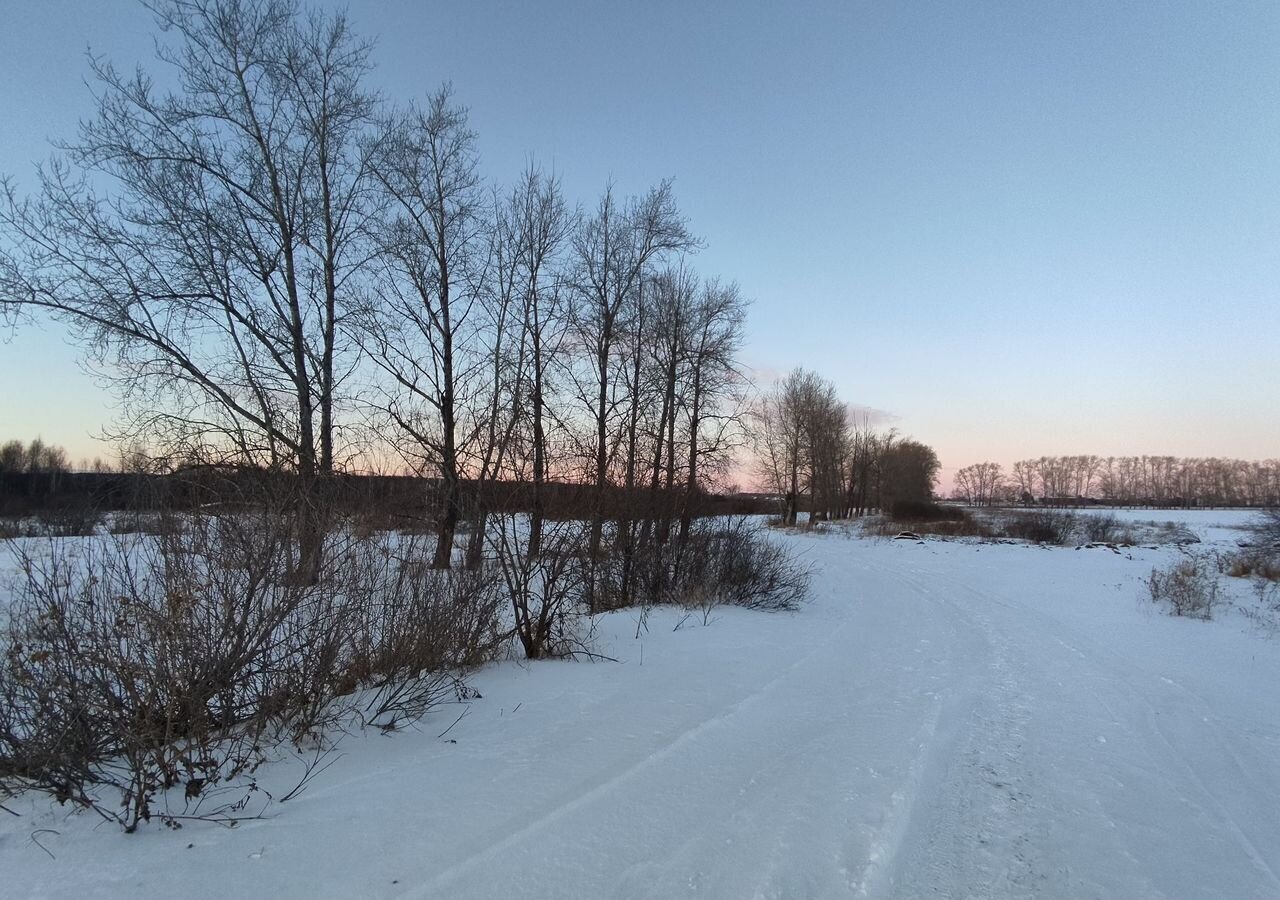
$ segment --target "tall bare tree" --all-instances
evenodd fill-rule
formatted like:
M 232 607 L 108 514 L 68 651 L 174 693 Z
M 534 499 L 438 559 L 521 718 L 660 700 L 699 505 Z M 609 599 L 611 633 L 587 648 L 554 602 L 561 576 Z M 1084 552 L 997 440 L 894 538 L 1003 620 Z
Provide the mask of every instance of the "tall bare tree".
M 472 316 L 483 294 L 489 266 L 491 215 L 479 174 L 475 135 L 468 125 L 467 111 L 453 102 L 449 85 L 430 95 L 424 108 L 410 110 L 389 123 L 374 168 L 391 212 L 380 237 L 384 274 L 364 313 L 362 333 L 366 352 L 391 382 L 382 393 L 381 408 L 400 432 L 404 456 L 439 479 L 436 568 L 448 568 L 461 511 L 462 460 L 459 444 L 462 408 L 478 389 L 476 381 L 486 369 L 477 334 L 480 322 Z
M 590 442 L 590 478 L 594 486 L 588 551 L 593 560 L 600 556 L 612 450 L 622 439 L 624 430 L 612 433 L 625 392 L 619 389 L 620 344 L 624 342 L 623 325 L 639 301 L 641 283 L 650 268 L 662 255 L 691 248 L 696 244 L 678 211 L 670 182 L 664 181 L 643 197 L 619 203 L 612 186 L 605 189 L 593 214 L 584 221 L 573 239 L 577 301 L 574 318 L 576 336 L 585 353 L 590 377 L 583 379 L 579 393 L 594 427 Z
M 558 179 L 530 165 L 511 194 L 499 226 L 506 230 L 513 257 L 513 274 L 520 291 L 521 344 L 525 348 L 522 387 L 526 394 L 517 405 L 527 432 L 527 451 L 531 462 L 530 533 L 524 550 L 533 559 L 541 553 L 549 463 L 548 428 L 556 417 L 551 409 L 552 379 L 562 359 L 569 322 L 569 305 L 563 254 L 576 223 L 577 214 L 565 202 Z
M 802 498 L 808 495 L 811 510 L 825 514 L 836 497 L 842 498 L 844 456 L 843 451 L 846 415 L 833 386 L 818 374 L 795 368 L 758 404 L 754 419 L 759 473 L 763 481 L 784 498 L 782 516 L 784 524 L 795 525 Z
M 692 310 L 688 327 L 686 406 L 688 443 L 687 452 L 686 486 L 681 511 L 679 536 L 682 549 L 687 541 L 696 504 L 706 472 L 716 463 L 724 460 L 724 454 L 740 441 L 737 427 L 741 422 L 742 399 L 739 390 L 744 380 L 737 361 L 743 338 L 747 306 L 736 284 L 706 281 Z

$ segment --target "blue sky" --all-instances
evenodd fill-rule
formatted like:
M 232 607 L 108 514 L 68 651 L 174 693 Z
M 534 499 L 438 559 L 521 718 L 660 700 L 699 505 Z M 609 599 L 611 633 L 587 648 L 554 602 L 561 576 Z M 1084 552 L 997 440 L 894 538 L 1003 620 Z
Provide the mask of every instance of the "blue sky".
M 610 177 L 627 193 L 672 175 L 682 207 L 707 245 L 696 264 L 705 273 L 735 278 L 752 301 L 746 360 L 764 375 L 802 364 L 832 378 L 849 401 L 891 413 L 898 427 L 936 446 L 948 470 L 974 461 L 1077 452 L 1269 457 L 1280 447 L 1280 3 L 573 3 L 353 1 L 347 7 L 358 31 L 377 38 L 375 83 L 394 99 L 418 98 L 446 79 L 472 111 L 488 176 L 510 180 L 531 156 L 558 169 L 571 196 L 589 202 Z M 150 57 L 150 15 L 129 0 L 14 4 L 0 33 L 0 169 L 29 182 L 31 163 L 90 110 L 84 54 L 87 45 L 125 66 Z M 0 379 L 25 386 L 0 406 L 0 436 L 42 434 L 81 456 L 103 451 L 87 437 L 110 418 L 109 397 L 74 366 L 75 351 L 52 329 L 24 329 L 0 348 Z

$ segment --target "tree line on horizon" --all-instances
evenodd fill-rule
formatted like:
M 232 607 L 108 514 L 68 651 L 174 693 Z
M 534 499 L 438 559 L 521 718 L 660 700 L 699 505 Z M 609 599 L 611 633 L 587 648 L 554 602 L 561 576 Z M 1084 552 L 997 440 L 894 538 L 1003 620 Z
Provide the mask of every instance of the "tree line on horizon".
M 1280 505 L 1280 458 L 1256 461 L 1211 457 L 1065 455 L 1019 460 L 1008 473 L 996 462 L 975 463 L 956 471 L 952 497 L 971 505 L 986 506 L 1014 503 L 1098 501 L 1113 505 L 1152 506 L 1221 506 L 1272 507 Z

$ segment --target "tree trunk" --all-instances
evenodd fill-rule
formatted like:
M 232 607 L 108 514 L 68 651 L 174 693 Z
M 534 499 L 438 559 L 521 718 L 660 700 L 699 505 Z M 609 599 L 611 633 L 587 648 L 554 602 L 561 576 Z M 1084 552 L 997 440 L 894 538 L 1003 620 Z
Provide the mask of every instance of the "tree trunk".
M 488 512 L 482 502 L 478 502 L 472 527 L 473 529 L 468 541 L 465 562 L 467 570 L 477 571 L 481 568 L 486 534 Z

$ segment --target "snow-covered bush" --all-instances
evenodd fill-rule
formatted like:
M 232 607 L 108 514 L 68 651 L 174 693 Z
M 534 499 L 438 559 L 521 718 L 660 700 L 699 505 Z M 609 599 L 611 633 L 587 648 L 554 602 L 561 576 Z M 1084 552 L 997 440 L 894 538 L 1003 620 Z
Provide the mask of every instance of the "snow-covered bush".
M 1151 601 L 1159 606 L 1166 607 L 1172 615 L 1207 620 L 1211 618 L 1218 601 L 1218 568 L 1214 560 L 1202 555 L 1191 555 L 1177 561 L 1164 569 L 1154 568 L 1146 583 Z

